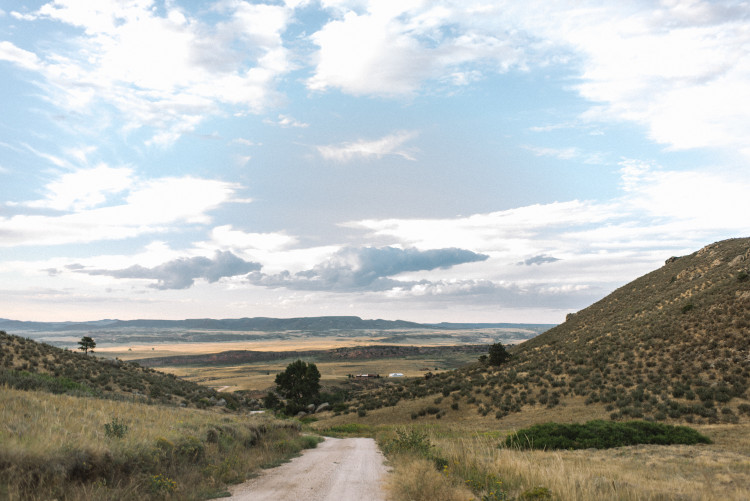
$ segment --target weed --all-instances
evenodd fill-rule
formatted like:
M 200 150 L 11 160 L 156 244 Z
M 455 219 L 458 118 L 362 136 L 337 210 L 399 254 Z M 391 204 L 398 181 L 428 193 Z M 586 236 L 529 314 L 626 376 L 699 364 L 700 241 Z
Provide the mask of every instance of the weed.
M 161 474 L 158 474 L 150 477 L 150 489 L 154 494 L 170 493 L 175 491 L 177 487 L 177 482 Z
M 104 423 L 105 435 L 109 438 L 123 438 L 128 430 L 128 426 L 122 420 L 115 417 L 110 423 Z

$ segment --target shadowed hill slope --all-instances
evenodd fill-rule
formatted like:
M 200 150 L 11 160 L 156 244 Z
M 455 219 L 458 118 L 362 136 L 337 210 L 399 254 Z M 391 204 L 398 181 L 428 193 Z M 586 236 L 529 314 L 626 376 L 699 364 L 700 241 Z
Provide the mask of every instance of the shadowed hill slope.
M 0 331 L 0 389 L 4 385 L 23 390 L 37 390 L 136 402 L 157 403 L 203 408 L 220 405 L 230 409 L 256 408 L 257 402 L 238 393 L 220 393 L 210 388 L 141 366 L 133 362 L 98 358 L 92 355 L 65 350 Z
M 475 365 L 458 371 L 438 375 L 430 379 L 407 382 L 405 387 L 383 388 L 362 396 L 358 404 L 366 409 L 395 404 L 400 400 L 440 393 L 458 403 L 475 406 L 482 416 L 492 412 L 498 419 L 531 406 L 554 407 L 575 396 L 584 397 L 587 404 L 604 403 L 612 419 L 629 418 L 678 419 L 701 422 L 737 422 L 741 413 L 750 413 L 746 399 L 750 376 L 750 238 L 720 241 L 687 256 L 668 259 L 664 266 L 622 287 L 590 307 L 568 316 L 566 322 L 510 350 L 514 358 L 508 363 L 498 368 Z

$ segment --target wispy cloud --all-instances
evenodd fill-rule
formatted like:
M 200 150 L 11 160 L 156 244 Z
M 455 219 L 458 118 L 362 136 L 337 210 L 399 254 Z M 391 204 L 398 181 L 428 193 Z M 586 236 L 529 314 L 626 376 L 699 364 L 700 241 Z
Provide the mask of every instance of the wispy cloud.
M 45 188 L 47 195 L 46 199 L 29 202 L 24 205 L 31 207 L 50 208 L 62 211 L 78 211 L 88 209 L 99 205 L 106 201 L 108 195 L 120 193 L 129 188 L 134 181 L 132 168 L 114 168 L 103 164 L 93 168 L 85 168 L 64 174 L 57 179 L 47 184 Z
M 563 160 L 578 160 L 588 164 L 601 164 L 605 163 L 604 155 L 594 152 L 587 152 L 577 147 L 553 148 L 532 146 L 526 145 L 522 147 L 530 151 L 535 155 L 543 157 L 551 157 Z
M 281 113 L 275 121 L 271 120 L 265 120 L 265 123 L 276 125 L 285 128 L 305 128 L 309 127 L 309 124 L 301 122 L 290 116 L 282 114 Z
M 339 162 L 347 162 L 358 159 L 376 158 L 378 159 L 387 156 L 399 156 L 407 160 L 415 161 L 414 153 L 412 149 L 404 147 L 406 143 L 418 135 L 417 131 L 400 131 L 375 140 L 362 140 L 334 145 L 317 146 L 317 150 L 323 158 Z
M 315 72 L 306 84 L 313 90 L 339 89 L 352 95 L 410 96 L 430 85 L 459 85 L 514 68 L 522 70 L 567 61 L 575 61 L 578 82 L 573 88 L 593 105 L 582 117 L 590 121 L 631 121 L 645 126 L 654 140 L 678 149 L 705 147 L 733 148 L 750 154 L 746 139 L 750 133 L 750 102 L 736 97 L 750 93 L 750 36 L 746 6 L 736 1 L 647 4 L 564 1 L 555 3 L 540 0 L 519 4 L 475 2 L 405 2 L 398 5 L 384 2 L 337 2 L 327 5 L 338 15 L 310 37 L 318 47 Z
M 88 170 L 84 170 L 64 176 L 48 185 L 48 198 L 26 203 L 30 207 L 45 207 L 69 211 L 61 215 L 37 215 L 25 213 L 8 217 L 0 217 L 0 246 L 56 245 L 111 240 L 120 240 L 145 234 L 171 231 L 176 225 L 209 223 L 211 219 L 208 213 L 226 203 L 233 201 L 238 186 L 232 183 L 191 177 L 177 178 L 160 178 L 148 180 L 135 180 L 128 169 L 110 169 L 102 166 L 93 172 L 103 175 L 109 180 L 100 187 L 82 181 L 80 186 L 75 185 Z M 119 193 L 119 198 L 108 205 L 99 205 L 111 193 Z
M 30 70 L 39 70 L 41 66 L 41 63 L 38 57 L 35 53 L 22 49 L 7 41 L 2 41 L 0 44 L 0 60 L 10 62 L 16 64 L 25 69 Z
M 245 112 L 256 113 L 268 108 L 277 98 L 276 79 L 293 68 L 281 36 L 290 21 L 293 10 L 284 6 L 256 5 L 240 2 L 221 2 L 212 7 L 222 21 L 207 24 L 175 5 L 168 3 L 163 16 L 147 2 L 116 3 L 104 2 L 88 5 L 72 0 L 58 0 L 43 5 L 37 12 L 16 15 L 20 23 L 53 22 L 79 30 L 79 35 L 60 45 L 47 45 L 36 53 L 8 42 L 0 42 L 0 58 L 40 74 L 50 101 L 67 110 L 94 114 L 116 109 L 126 131 L 146 127 L 153 131 L 149 144 L 170 145 L 183 134 L 196 128 L 206 117 L 221 114 L 223 105 L 236 106 Z

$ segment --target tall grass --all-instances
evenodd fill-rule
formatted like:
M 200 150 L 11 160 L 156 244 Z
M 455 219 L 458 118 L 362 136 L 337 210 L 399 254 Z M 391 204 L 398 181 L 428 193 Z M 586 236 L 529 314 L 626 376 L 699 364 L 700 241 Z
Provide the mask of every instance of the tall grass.
M 750 431 L 750 426 L 735 427 L 733 431 L 711 428 L 703 430 L 717 442 L 711 445 L 675 445 L 671 446 L 643 445 L 604 450 L 542 451 L 499 447 L 506 434 L 498 432 L 474 432 L 456 427 L 418 427 L 418 431 L 430 445 L 429 454 L 404 454 L 388 455 L 394 470 L 390 483 L 394 500 L 429 500 L 434 488 L 441 493 L 437 499 L 485 500 L 508 499 L 546 499 L 583 501 L 618 500 L 735 500 L 750 499 L 750 463 L 747 458 L 747 439 L 738 440 L 745 445 L 736 445 L 738 438 Z M 379 435 L 379 442 L 385 451 L 397 436 L 395 429 L 383 428 Z
M 22 391 L 0 387 L 0 499 L 76 499 L 89 500 L 114 499 L 203 499 L 221 494 L 228 484 L 242 481 L 254 470 L 269 464 L 276 464 L 306 447 L 313 446 L 316 440 L 301 436 L 299 424 L 256 415 L 220 414 L 214 412 Z

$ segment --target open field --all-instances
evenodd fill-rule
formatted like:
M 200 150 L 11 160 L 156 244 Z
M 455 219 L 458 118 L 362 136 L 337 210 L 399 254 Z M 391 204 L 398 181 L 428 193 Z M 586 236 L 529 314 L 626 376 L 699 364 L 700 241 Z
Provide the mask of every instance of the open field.
M 91 329 L 76 331 L 55 332 L 51 331 L 20 331 L 15 333 L 62 348 L 76 349 L 78 340 L 83 336 L 93 337 L 97 343 L 96 352 L 104 356 L 126 360 L 151 357 L 213 353 L 232 350 L 283 351 L 325 349 L 371 345 L 430 346 L 447 346 L 496 343 L 516 344 L 540 334 L 541 329 L 487 327 L 489 328 L 456 329 L 335 329 L 320 331 L 228 331 L 197 329 L 154 328 Z
M 210 354 L 236 350 L 284 352 L 387 345 L 406 346 L 448 346 L 495 343 L 514 344 L 535 333 L 503 328 L 488 329 L 442 330 L 421 329 L 382 331 L 320 332 L 240 333 L 248 338 L 242 341 L 220 342 L 211 342 L 206 332 L 204 342 L 180 342 L 147 344 L 109 343 L 97 345 L 96 352 L 99 356 L 124 360 L 134 360 L 161 357 Z M 297 358 L 291 357 L 287 359 L 229 365 L 207 364 L 200 366 L 159 366 L 158 370 L 173 374 L 179 377 L 224 391 L 253 390 L 263 391 L 274 386 L 275 375 Z M 334 385 L 347 380 L 349 374 L 373 373 L 383 376 L 395 372 L 402 373 L 407 377 L 421 377 L 428 369 L 434 373 L 456 368 L 476 360 L 476 355 L 462 354 L 457 353 L 446 357 L 410 357 L 395 359 L 324 361 L 306 357 L 305 361 L 315 362 L 321 374 L 321 384 Z
M 403 373 L 405 377 L 421 377 L 426 373 L 425 368 L 434 373 L 451 369 L 476 360 L 474 355 L 457 354 L 447 359 L 426 358 L 411 357 L 407 358 L 325 362 L 320 362 L 313 360 L 304 360 L 314 362 L 321 374 L 321 384 L 327 386 L 334 385 L 347 381 L 349 374 L 379 374 L 383 377 L 395 372 Z M 220 388 L 224 391 L 251 390 L 265 390 L 273 387 L 276 374 L 281 373 L 294 358 L 232 366 L 174 367 L 159 367 L 160 371 L 170 373 L 184 379 L 214 388 Z

